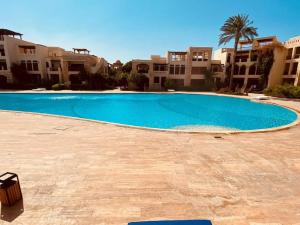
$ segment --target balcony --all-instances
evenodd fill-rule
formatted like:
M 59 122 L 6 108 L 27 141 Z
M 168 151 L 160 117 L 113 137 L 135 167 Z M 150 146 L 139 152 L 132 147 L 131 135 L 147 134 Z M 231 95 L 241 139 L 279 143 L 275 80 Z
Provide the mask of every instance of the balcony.
M 3 48 L 0 48 L 0 57 L 5 57 L 5 52 Z
M 248 61 L 248 57 L 246 58 L 236 58 L 235 61 L 237 63 L 243 62 L 247 62 Z
M 68 75 L 77 75 L 81 72 L 78 71 L 68 71 Z
M 256 62 L 258 60 L 258 56 L 257 55 L 253 55 L 252 57 L 251 55 L 250 61 L 252 62 Z
M 48 69 L 51 71 L 59 71 L 59 68 L 57 67 L 58 68 L 52 67 Z

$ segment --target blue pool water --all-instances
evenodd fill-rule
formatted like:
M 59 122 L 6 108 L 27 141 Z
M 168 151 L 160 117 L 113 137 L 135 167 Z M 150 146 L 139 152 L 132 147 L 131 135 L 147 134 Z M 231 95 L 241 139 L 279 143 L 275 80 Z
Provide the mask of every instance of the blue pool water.
M 182 129 L 201 126 L 215 127 L 238 130 L 250 130 L 271 128 L 286 125 L 293 122 L 297 119 L 297 115 L 292 111 L 282 107 L 273 105 L 258 103 L 245 99 L 207 95 L 179 94 L 93 94 L 28 94 L 2 93 L 0 96 L 0 109 L 42 113 L 67 116 L 90 119 L 121 124 L 152 128 L 173 129 Z

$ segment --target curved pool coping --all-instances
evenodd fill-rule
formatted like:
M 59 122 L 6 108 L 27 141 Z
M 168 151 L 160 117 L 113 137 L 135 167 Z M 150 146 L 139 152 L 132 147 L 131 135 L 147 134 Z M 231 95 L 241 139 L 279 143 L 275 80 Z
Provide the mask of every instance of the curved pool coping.
M 146 93 L 159 94 L 183 94 L 208 95 L 221 96 L 235 98 L 240 98 L 247 99 L 251 101 L 254 101 L 261 104 L 267 104 L 279 106 L 288 110 L 293 111 L 297 115 L 297 119 L 291 123 L 282 126 L 270 128 L 263 129 L 249 130 L 226 130 L 222 131 L 204 130 L 182 130 L 170 129 L 154 128 L 138 126 L 130 125 L 123 124 L 91 119 L 76 117 L 59 115 L 53 114 L 33 112 L 22 111 L 12 110 L 6 110 L 0 109 L 0 112 L 5 112 L 20 113 L 36 115 L 47 116 L 68 119 L 72 119 L 90 122 L 103 124 L 104 125 L 111 125 L 119 127 L 137 129 L 151 131 L 169 132 L 176 133 L 204 134 L 232 134 L 255 133 L 262 133 L 278 131 L 288 129 L 300 123 L 300 111 L 290 107 L 276 103 L 272 102 L 266 102 L 269 100 L 265 100 L 262 102 L 258 100 L 251 99 L 247 96 L 236 96 L 223 94 L 211 93 L 206 93 L 184 92 L 123 92 L 80 92 L 0 92 L 0 93 L 13 94 L 48 94 L 86 94 L 90 93 L 103 94 L 137 94 L 141 93 L 148 94 Z M 223 128 L 226 129 L 226 127 Z

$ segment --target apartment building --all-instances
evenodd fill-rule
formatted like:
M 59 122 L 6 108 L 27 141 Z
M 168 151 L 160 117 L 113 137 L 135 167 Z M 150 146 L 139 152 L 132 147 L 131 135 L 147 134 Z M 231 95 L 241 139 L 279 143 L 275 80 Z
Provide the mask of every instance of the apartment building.
M 214 55 L 214 59 L 220 60 L 222 65 L 224 65 L 224 74 L 230 74 L 231 67 L 234 63 L 234 69 L 233 80 L 234 86 L 245 87 L 249 87 L 253 85 L 259 85 L 263 72 L 259 66 L 259 58 L 262 53 L 267 48 L 273 52 L 274 61 L 268 77 L 267 86 L 271 87 L 282 84 L 287 83 L 299 85 L 299 79 L 300 67 L 298 66 L 300 59 L 300 37 L 295 37 L 290 39 L 284 43 L 279 42 L 275 36 L 271 36 L 267 37 L 257 38 L 252 41 L 246 41 L 244 40 L 239 42 L 238 49 L 234 62 L 233 61 L 233 48 L 222 48 L 215 51 Z
M 269 37 L 257 38 L 252 41 L 245 40 L 239 41 L 237 53 L 235 59 L 233 59 L 233 48 L 222 48 L 215 51 L 214 56 L 215 59 L 219 59 L 224 66 L 224 74 L 230 74 L 231 70 L 231 65 L 235 64 L 234 65 L 233 82 L 234 86 L 245 87 L 249 87 L 253 85 L 259 85 L 262 74 L 263 73 L 258 65 L 259 57 L 265 46 L 270 46 L 270 50 L 274 52 L 274 60 L 278 62 L 280 55 L 279 53 L 278 55 L 280 43 L 274 35 Z M 274 74 L 274 70 L 275 66 L 274 65 L 270 72 L 269 80 L 268 81 L 268 85 L 280 83 L 280 81 L 276 80 L 274 76 L 278 74 Z
M 48 79 L 52 83 L 71 83 L 71 77 L 77 76 L 80 72 L 84 70 L 91 74 L 100 73 L 104 75 L 108 75 L 108 66 L 109 66 L 107 62 L 104 58 L 100 58 L 89 54 L 89 50 L 82 48 L 73 48 L 73 52 L 69 51 L 65 51 L 64 49 L 56 47 L 48 47 L 48 55 L 46 58 L 46 67 Z
M 300 86 L 300 77 L 299 79 L 300 73 L 300 36 L 298 36 L 290 39 L 284 43 L 285 51 L 284 65 L 282 65 L 281 74 L 282 72 L 282 79 L 283 83 L 288 83 L 292 84 L 296 86 Z
M 86 49 L 74 48 L 73 52 L 64 50 L 63 48 L 55 47 L 50 47 L 22 40 L 22 34 L 6 29 L 0 29 L 0 83 L 11 83 L 15 81 L 11 71 L 11 66 L 15 63 L 23 66 L 28 72 L 31 82 L 39 84 L 43 81 L 50 81 L 53 83 L 70 83 L 70 77 L 73 75 L 77 75 L 84 69 L 91 73 L 97 73 L 108 74 L 108 64 L 106 60 L 90 54 L 90 52 Z
M 206 47 L 191 47 L 184 51 L 171 51 L 167 52 L 166 57 L 162 57 L 158 55 L 152 55 L 150 59 L 146 60 L 136 59 L 132 60 L 132 72 L 146 75 L 149 79 L 149 88 L 159 90 L 164 88 L 164 84 L 167 79 L 171 79 L 178 86 L 188 86 L 199 85 L 204 84 L 206 71 L 213 71 L 216 73 L 215 78 L 219 80 L 223 80 L 224 76 L 222 72 L 221 64 L 220 60 L 212 60 L 212 48 Z

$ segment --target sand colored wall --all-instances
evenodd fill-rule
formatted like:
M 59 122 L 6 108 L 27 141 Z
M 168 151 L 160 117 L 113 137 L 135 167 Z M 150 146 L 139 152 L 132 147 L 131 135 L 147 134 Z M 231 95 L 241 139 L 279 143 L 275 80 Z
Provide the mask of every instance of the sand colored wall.
M 275 48 L 274 51 L 274 60 L 273 65 L 270 71 L 268 85 L 268 87 L 273 87 L 282 83 L 282 76 L 284 68 L 286 53 L 286 49 L 282 48 Z
M 0 70 L 0 75 L 6 76 L 8 82 L 13 82 L 13 78 L 10 69 L 12 64 L 15 63 L 20 64 L 21 60 L 29 60 L 38 62 L 38 71 L 28 71 L 29 73 L 34 74 L 41 74 L 41 79 L 45 80 L 48 79 L 51 74 L 59 74 L 59 81 L 63 83 L 69 80 L 70 71 L 68 71 L 68 67 L 69 63 L 82 63 L 87 71 L 91 73 L 97 73 L 108 74 L 108 65 L 107 61 L 103 58 L 98 58 L 97 56 L 85 54 L 80 54 L 69 51 L 65 51 L 63 48 L 55 47 L 48 47 L 5 35 L 4 37 L 4 41 L 0 41 L 0 45 L 4 45 L 5 55 L 0 57 L 0 59 L 5 59 L 7 64 L 7 70 Z M 35 46 L 35 54 L 22 54 L 19 49 L 20 45 L 29 46 Z M 61 68 L 57 71 L 51 71 L 51 68 L 47 68 L 46 63 L 50 64 L 51 60 L 60 60 Z
M 179 52 L 173 51 L 169 51 L 166 55 L 166 57 L 161 57 L 156 55 L 152 55 L 150 60 L 144 60 L 136 59 L 132 60 L 132 72 L 137 73 L 137 66 L 140 64 L 147 64 L 149 67 L 149 71 L 145 74 L 149 79 L 149 85 L 150 89 L 162 89 L 162 83 L 154 83 L 154 78 L 157 77 L 161 80 L 164 79 L 171 79 L 177 83 L 181 83 L 185 86 L 190 86 L 193 80 L 194 84 L 196 80 L 204 80 L 205 78 L 204 74 L 191 74 L 192 67 L 204 67 L 210 70 L 212 61 L 212 48 L 208 47 L 190 47 L 185 51 Z M 185 67 L 185 74 L 170 74 L 170 65 L 180 65 Z M 193 52 L 207 52 L 207 61 L 193 61 Z M 163 64 L 167 64 L 169 70 L 165 71 L 154 71 L 152 66 L 156 63 Z M 172 53 L 176 53 L 185 55 L 184 59 L 177 61 L 172 60 Z M 215 63 L 220 63 L 220 61 L 215 61 Z

